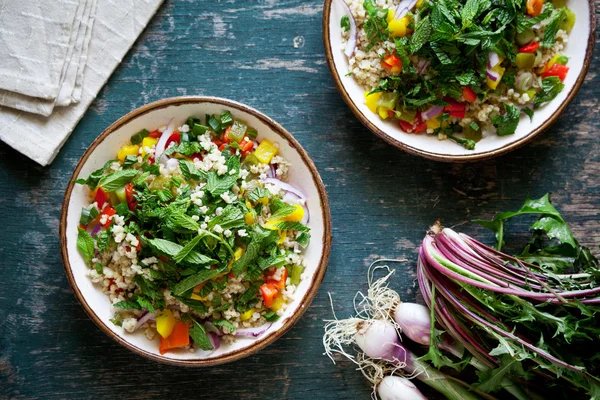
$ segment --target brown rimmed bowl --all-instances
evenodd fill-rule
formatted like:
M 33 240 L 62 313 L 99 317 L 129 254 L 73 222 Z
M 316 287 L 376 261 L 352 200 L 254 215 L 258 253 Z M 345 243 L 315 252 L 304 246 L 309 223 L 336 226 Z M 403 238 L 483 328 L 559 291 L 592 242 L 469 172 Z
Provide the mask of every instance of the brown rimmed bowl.
M 340 0 L 325 0 L 323 12 L 323 35 L 326 57 L 334 81 L 343 99 L 355 115 L 370 131 L 392 145 L 412 154 L 439 161 L 450 162 L 467 162 L 491 158 L 511 151 L 530 141 L 554 122 L 573 99 L 583 82 L 591 61 L 595 38 L 595 11 L 594 0 L 569 0 L 567 5 L 576 15 L 577 22 L 569 36 L 569 40 L 562 54 L 568 56 L 570 70 L 565 82 L 565 88 L 554 100 L 536 110 L 532 121 L 523 114 L 515 134 L 507 136 L 491 135 L 477 143 L 475 150 L 468 150 L 448 140 L 438 140 L 437 137 L 423 134 L 409 134 L 401 130 L 397 123 L 382 120 L 377 114 L 370 111 L 364 103 L 364 89 L 360 87 L 352 76 L 347 76 L 349 64 L 344 52 L 340 20 L 347 13 Z
M 234 101 L 211 97 L 177 97 L 162 100 L 143 106 L 127 114 L 108 127 L 88 148 L 77 165 L 65 193 L 60 222 L 61 252 L 68 280 L 76 296 L 89 316 L 103 332 L 125 347 L 147 358 L 166 363 L 185 366 L 209 366 L 238 360 L 260 350 L 277 340 L 297 322 L 314 298 L 325 274 L 331 247 L 331 219 L 329 205 L 324 185 L 314 164 L 306 152 L 292 135 L 272 119 L 252 108 Z M 301 189 L 308 197 L 307 206 L 310 213 L 311 242 L 304 254 L 307 264 L 303 279 L 296 291 L 295 299 L 289 304 L 285 314 L 264 333 L 257 338 L 241 338 L 231 345 L 222 344 L 219 349 L 211 353 L 182 351 L 170 352 L 163 355 L 159 353 L 158 335 L 153 341 L 147 340 L 143 332 L 129 333 L 109 321 L 114 311 L 108 297 L 86 275 L 87 267 L 76 246 L 77 229 L 81 208 L 90 204 L 90 191 L 86 186 L 74 184 L 76 178 L 85 177 L 115 157 L 116 151 L 130 140 L 132 135 L 144 128 L 152 130 L 166 124 L 172 119 L 176 126 L 181 126 L 189 115 L 204 118 L 205 114 L 219 114 L 229 109 L 234 117 L 245 121 L 258 130 L 258 139 L 268 139 L 279 144 L 281 155 L 291 162 L 289 177 L 290 183 Z

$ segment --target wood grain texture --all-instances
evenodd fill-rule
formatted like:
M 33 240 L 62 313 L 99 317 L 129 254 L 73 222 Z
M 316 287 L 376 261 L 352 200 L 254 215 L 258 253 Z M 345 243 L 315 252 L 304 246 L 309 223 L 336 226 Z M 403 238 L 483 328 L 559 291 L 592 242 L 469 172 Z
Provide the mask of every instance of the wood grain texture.
M 460 224 L 467 233 L 483 234 L 482 230 L 467 223 L 471 218 L 491 216 L 494 211 L 518 208 L 526 196 L 540 196 L 549 191 L 582 243 L 592 247 L 600 242 L 600 147 L 599 138 L 600 108 L 598 103 L 600 62 L 597 49 L 588 77 L 577 97 L 553 127 L 522 149 L 488 162 L 460 165 L 442 164 L 410 156 L 385 144 L 360 125 L 337 94 L 325 62 L 321 34 L 322 3 L 316 0 L 190 1 L 167 0 L 91 107 L 51 167 L 42 168 L 0 143 L 0 213 L 3 227 L 0 234 L 0 398 L 20 399 L 39 398 L 137 398 L 279 399 L 369 399 L 371 389 L 351 363 L 341 361 L 335 366 L 323 353 L 321 341 L 323 320 L 332 317 L 327 294 L 331 292 L 338 316 L 349 316 L 354 293 L 365 288 L 367 265 L 379 257 L 407 257 L 411 262 L 400 266 L 393 284 L 407 301 L 415 299 L 414 272 L 415 251 L 428 226 L 439 217 L 449 226 Z M 239 362 L 210 369 L 182 369 L 145 360 L 114 343 L 94 325 L 77 302 L 65 278 L 59 252 L 58 229 L 60 206 L 69 175 L 86 147 L 109 124 L 132 109 L 160 98 L 186 94 L 220 96 L 243 102 L 271 116 L 292 132 L 313 158 L 328 189 L 333 217 L 333 250 L 327 276 L 315 301 L 298 324 L 285 336 L 265 350 Z M 512 235 L 526 232 L 528 220 L 511 226 Z

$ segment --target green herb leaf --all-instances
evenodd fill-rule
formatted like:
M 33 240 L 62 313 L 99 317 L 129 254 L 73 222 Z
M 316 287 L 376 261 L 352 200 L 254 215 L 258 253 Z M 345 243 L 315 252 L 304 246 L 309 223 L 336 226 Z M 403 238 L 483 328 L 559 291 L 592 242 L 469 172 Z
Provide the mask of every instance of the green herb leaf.
M 340 22 L 341 27 L 345 32 L 349 31 L 350 27 L 349 16 L 347 15 L 343 15 Z
M 272 219 L 277 220 L 284 218 L 292 214 L 296 209 L 295 205 L 288 204 L 279 199 L 276 198 L 272 200 L 271 205 Z
M 138 175 L 138 171 L 134 169 L 125 169 L 123 170 L 119 170 L 112 173 L 104 176 L 99 180 L 98 185 L 108 192 L 111 192 L 121 188 L 130 182 Z
M 75 180 L 75 183 L 87 185 L 92 191 L 96 189 L 98 183 L 106 171 L 114 161 L 110 160 L 101 168 L 91 173 L 88 178 L 84 179 L 80 178 Z
M 216 320 L 218 321 L 213 321 L 213 324 L 218 327 L 223 327 L 228 329 L 230 333 L 231 334 L 235 333 L 236 329 L 237 330 L 235 326 L 230 322 L 226 320 Z
M 542 91 L 538 92 L 534 99 L 534 105 L 537 106 L 550 101 L 557 97 L 558 94 L 563 90 L 565 86 L 562 82 L 558 77 L 553 76 L 542 79 Z
M 215 171 L 207 173 L 207 181 L 206 190 L 214 196 L 218 196 L 226 192 L 230 191 L 235 184 L 239 176 L 240 168 L 240 160 L 239 156 L 232 156 L 227 160 L 226 165 L 229 171 L 219 177 Z M 231 171 L 235 171 L 232 175 Z
M 95 247 L 94 240 L 90 234 L 82 228 L 78 227 L 78 235 L 76 244 L 78 249 L 82 255 L 86 263 L 86 264 L 90 265 L 91 261 L 94 256 L 94 251 Z
M 187 160 L 181 159 L 179 162 L 179 166 L 183 176 L 187 180 L 206 180 L 206 174 L 202 171 L 198 170 L 193 163 Z
M 192 326 L 189 330 L 189 334 L 194 342 L 200 349 L 205 350 L 212 350 L 213 348 L 207 333 L 203 325 L 199 324 L 196 320 L 192 319 Z
M 429 41 L 432 31 L 432 29 L 430 21 L 429 16 L 426 16 L 417 23 L 415 30 L 410 40 L 410 53 L 413 54 L 419 51 L 423 45 Z
M 206 269 L 199 272 L 186 278 L 177 284 L 172 290 L 175 296 L 179 296 L 201 283 L 207 281 L 225 271 L 226 267 L 214 269 Z
M 137 156 L 133 155 L 127 155 L 124 160 L 123 165 L 125 167 L 131 166 L 137 163 L 138 161 L 138 160 Z
M 135 300 L 124 300 L 126 301 L 121 301 L 114 304 L 113 303 L 113 307 L 117 308 L 126 309 L 135 309 L 139 310 L 142 308 L 140 304 Z
M 520 111 L 517 107 L 510 104 L 505 104 L 506 112 L 505 114 L 493 117 L 492 120 L 497 129 L 497 134 L 500 136 L 504 136 L 514 134 L 518 125 L 520 117 Z

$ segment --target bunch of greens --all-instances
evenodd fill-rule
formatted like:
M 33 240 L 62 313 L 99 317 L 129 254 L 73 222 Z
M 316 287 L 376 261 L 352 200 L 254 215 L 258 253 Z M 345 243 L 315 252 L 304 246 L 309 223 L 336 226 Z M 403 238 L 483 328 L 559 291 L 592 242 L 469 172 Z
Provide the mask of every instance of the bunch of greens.
M 497 214 L 492 220 L 477 220 L 476 222 L 494 231 L 497 239 L 496 249 L 488 247 L 466 235 L 436 225 L 426 237 L 420 250 L 418 269 L 419 286 L 426 302 L 432 311 L 432 321 L 443 330 L 433 329 L 429 357 L 436 367 L 456 366 L 456 362 L 443 355 L 439 344 L 444 333 L 460 344 L 469 352 L 465 359 L 472 357 L 486 368 L 480 368 L 477 389 L 490 393 L 500 390 L 506 377 L 515 382 L 521 382 L 521 388 L 526 392 L 549 388 L 552 398 L 600 398 L 600 382 L 597 361 L 600 356 L 600 327 L 598 317 L 600 298 L 600 268 L 597 260 L 586 247 L 580 245 L 559 212 L 554 208 L 547 195 L 539 199 L 529 200 L 517 211 Z M 509 219 L 526 215 L 535 215 L 540 217 L 532 226 L 533 236 L 522 252 L 513 256 L 500 252 L 505 243 L 505 224 Z
M 272 215 L 282 221 L 297 209 L 273 195 L 260 184 L 256 175 L 241 177 L 241 168 L 251 169 L 250 165 L 257 162 L 253 154 L 242 155 L 236 142 L 230 141 L 222 145 L 220 153 L 225 159 L 227 173 L 220 175 L 213 171 L 202 171 L 186 157 L 193 154 L 201 158 L 207 153 L 194 136 L 168 148 L 164 153 L 179 157 L 179 169 L 171 175 L 162 175 L 160 165 L 152 163 L 147 154 L 140 162 L 136 156 L 122 163 L 122 168 L 114 172 L 110 167 L 115 161 L 111 161 L 85 179 L 78 179 L 76 183 L 87 185 L 95 194 L 98 207 L 83 207 L 76 245 L 87 263 L 101 275 L 105 264 L 91 261 L 115 251 L 115 215 L 123 218 L 122 235 L 132 235 L 138 240 L 137 263 L 144 272 L 134 276 L 136 289 L 128 300 L 113 305 L 124 310 L 146 310 L 152 313 L 167 306 L 163 293 L 166 288 L 172 295 L 190 308 L 191 312 L 202 319 L 211 317 L 212 313 L 232 308 L 242 313 L 252 308 L 259 300 L 259 287 L 265 280 L 264 275 L 268 268 L 283 266 L 290 251 L 277 243 L 281 232 L 301 232 L 298 244 L 307 247 L 310 237 L 308 227 L 298 222 L 281 222 L 273 229 L 267 229 L 257 222 L 263 208 L 269 206 Z M 227 126 L 235 124 L 228 112 L 220 116 L 207 116 L 207 126 L 200 125 L 198 117 L 189 119 L 194 125 L 203 127 L 201 134 L 210 133 L 213 140 L 223 141 Z M 233 294 L 231 300 L 225 300 L 218 293 L 228 285 L 228 277 L 242 277 L 242 282 L 248 282 L 248 290 L 239 294 Z M 241 198 L 233 192 L 235 186 L 242 187 L 242 178 L 248 182 L 248 189 Z M 143 260 L 156 258 L 157 269 L 145 264 Z M 276 312 L 268 312 L 263 316 L 271 321 L 278 319 Z M 107 198 L 98 201 L 100 193 Z M 122 246 L 130 246 L 123 239 Z M 118 192 L 126 193 L 120 198 Z M 221 322 L 211 321 L 218 326 Z

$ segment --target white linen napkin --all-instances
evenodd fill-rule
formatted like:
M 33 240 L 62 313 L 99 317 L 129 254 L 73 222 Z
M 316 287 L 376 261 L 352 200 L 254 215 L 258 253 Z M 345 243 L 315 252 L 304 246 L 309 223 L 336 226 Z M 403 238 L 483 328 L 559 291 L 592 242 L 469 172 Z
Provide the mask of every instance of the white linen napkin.
M 161 4 L 163 0 L 98 0 L 95 18 L 89 42 L 89 47 L 81 84 L 80 102 L 66 107 L 56 107 L 49 118 L 5 107 L 0 107 L 0 139 L 15 149 L 42 165 L 48 165 L 53 159 L 102 87 Z M 71 96 L 76 94 L 75 89 Z

